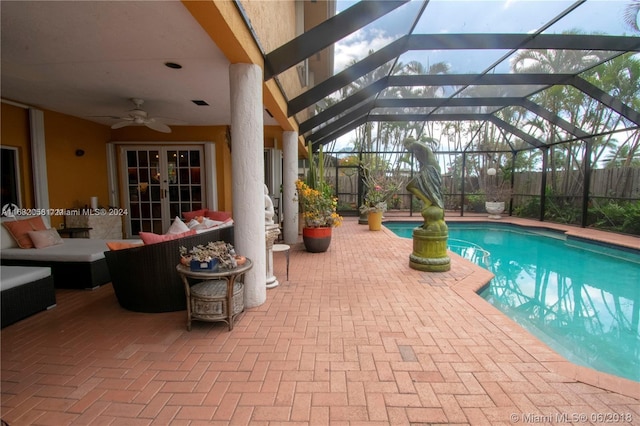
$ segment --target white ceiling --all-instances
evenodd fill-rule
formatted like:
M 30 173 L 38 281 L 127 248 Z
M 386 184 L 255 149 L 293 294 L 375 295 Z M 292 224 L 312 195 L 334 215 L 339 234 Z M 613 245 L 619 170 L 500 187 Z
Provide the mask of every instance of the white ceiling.
M 142 98 L 145 102 L 142 108 L 152 117 L 157 117 L 169 125 L 230 125 L 228 61 L 180 1 L 13 1 L 1 0 L 1 99 L 51 110 L 108 125 L 114 124 L 134 107 L 129 98 Z M 176 70 L 165 66 L 166 61 L 178 63 L 184 68 Z M 197 106 L 191 100 L 205 100 L 210 106 Z M 265 113 L 265 124 L 278 124 Z

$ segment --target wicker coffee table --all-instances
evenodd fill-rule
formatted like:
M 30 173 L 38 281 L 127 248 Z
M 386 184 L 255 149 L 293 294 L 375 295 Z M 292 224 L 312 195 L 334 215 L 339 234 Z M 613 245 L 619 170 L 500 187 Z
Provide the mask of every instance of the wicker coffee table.
M 191 320 L 209 321 L 207 322 L 223 321 L 228 324 L 229 330 L 233 330 L 234 320 L 237 315 L 244 311 L 244 283 L 240 280 L 243 276 L 252 266 L 252 262 L 247 258 L 246 263 L 233 269 L 223 270 L 213 272 L 209 271 L 193 271 L 187 266 L 179 264 L 176 268 L 181 277 L 185 287 L 185 293 L 187 300 L 187 330 L 191 331 Z

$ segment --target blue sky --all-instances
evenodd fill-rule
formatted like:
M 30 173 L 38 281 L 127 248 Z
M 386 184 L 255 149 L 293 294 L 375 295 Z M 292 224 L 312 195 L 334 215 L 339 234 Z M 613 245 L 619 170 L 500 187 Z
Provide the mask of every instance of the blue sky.
M 576 2 L 569 0 L 431 0 L 414 32 L 424 34 L 457 33 L 530 33 L 538 30 L 559 14 L 572 7 Z M 377 51 L 408 32 L 422 4 L 423 0 L 415 0 L 400 7 L 374 22 L 339 41 L 335 46 L 335 72 L 339 72 L 355 60 L 360 60 L 368 55 L 369 50 Z M 545 31 L 552 34 L 576 29 L 588 34 L 595 33 L 614 35 L 636 35 L 624 24 L 623 13 L 630 0 L 589 0 L 579 6 L 568 15 Z M 442 50 L 438 51 L 411 51 L 404 54 L 400 59 L 404 64 L 415 59 L 426 66 L 441 61 L 450 64 L 452 73 L 477 73 L 485 70 L 509 51 L 502 50 L 466 51 L 462 50 Z M 351 1 L 337 1 L 338 13 L 357 2 Z M 339 138 L 338 149 L 344 146 L 354 137 L 350 134 Z M 498 67 L 497 72 L 510 72 L 508 59 Z
M 414 33 L 430 34 L 447 33 L 528 33 L 538 30 L 557 15 L 570 8 L 575 2 L 571 0 L 464 0 L 431 0 Z M 363 59 L 370 50 L 376 51 L 406 34 L 413 22 L 423 0 L 415 0 L 398 8 L 364 28 L 336 43 L 335 50 L 335 71 L 340 71 L 353 61 Z M 587 33 L 599 33 L 615 35 L 630 34 L 630 29 L 624 26 L 623 13 L 628 0 L 589 0 L 578 7 L 560 21 L 549 28 L 545 33 L 558 33 L 569 30 L 577 29 Z M 402 62 L 414 59 L 426 64 L 441 61 L 451 62 L 453 73 L 476 72 L 491 60 L 482 60 L 487 52 L 462 52 L 442 51 L 440 52 L 408 52 Z M 338 1 L 338 12 L 352 5 L 353 1 Z M 490 55 L 495 58 L 501 56 L 498 51 Z

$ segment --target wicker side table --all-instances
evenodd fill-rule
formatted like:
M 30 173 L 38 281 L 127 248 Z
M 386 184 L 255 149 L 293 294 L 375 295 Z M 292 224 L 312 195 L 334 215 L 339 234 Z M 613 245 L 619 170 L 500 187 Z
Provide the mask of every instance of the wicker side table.
M 246 263 L 233 269 L 212 272 L 206 271 L 191 271 L 189 267 L 179 264 L 176 268 L 181 277 L 185 287 L 185 293 L 187 300 L 187 330 L 191 331 L 191 320 L 210 321 L 223 321 L 228 324 L 229 330 L 233 330 L 234 320 L 237 315 L 244 311 L 244 283 L 239 279 L 252 267 L 252 263 L 248 258 Z

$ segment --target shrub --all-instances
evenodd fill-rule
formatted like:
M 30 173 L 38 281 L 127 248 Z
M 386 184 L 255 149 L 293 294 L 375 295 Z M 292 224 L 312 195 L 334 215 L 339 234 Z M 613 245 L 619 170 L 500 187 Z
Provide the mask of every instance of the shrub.
M 588 224 L 597 228 L 610 230 L 618 232 L 636 235 L 640 235 L 640 201 L 632 202 L 617 201 L 606 201 L 602 202 L 594 201 L 589 209 L 588 216 Z

